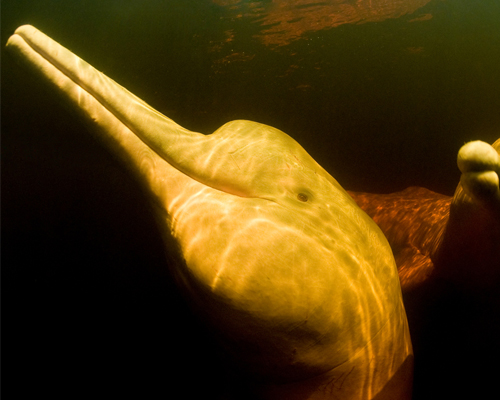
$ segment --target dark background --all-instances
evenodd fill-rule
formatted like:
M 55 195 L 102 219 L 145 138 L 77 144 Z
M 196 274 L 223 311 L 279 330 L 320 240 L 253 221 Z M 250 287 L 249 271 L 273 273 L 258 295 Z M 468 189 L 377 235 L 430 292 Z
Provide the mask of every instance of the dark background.
M 408 1 L 411 13 L 389 14 L 384 10 L 367 22 L 355 18 L 320 29 L 297 29 L 311 8 L 299 5 L 287 7 L 290 35 L 269 33 L 280 24 L 270 22 L 279 1 L 179 0 L 174 1 L 110 0 L 53 1 L 3 0 L 2 5 L 2 283 L 3 387 L 17 399 L 33 393 L 47 394 L 54 398 L 71 398 L 77 393 L 117 396 L 168 397 L 180 389 L 183 398 L 201 398 L 215 392 L 223 399 L 233 375 L 222 369 L 209 337 L 190 315 L 165 271 L 165 254 L 146 199 L 124 168 L 93 140 L 79 120 L 45 86 L 15 64 L 4 50 L 4 43 L 20 24 L 32 24 L 186 128 L 208 134 L 232 119 L 250 119 L 277 127 L 293 137 L 347 189 L 388 193 L 416 184 L 451 196 L 459 177 L 455 159 L 459 147 L 468 140 L 481 139 L 491 143 L 500 136 L 500 2 L 493 0 Z M 318 14 L 332 12 L 326 6 L 340 1 L 317 3 Z M 391 5 L 390 0 L 372 1 L 374 7 Z

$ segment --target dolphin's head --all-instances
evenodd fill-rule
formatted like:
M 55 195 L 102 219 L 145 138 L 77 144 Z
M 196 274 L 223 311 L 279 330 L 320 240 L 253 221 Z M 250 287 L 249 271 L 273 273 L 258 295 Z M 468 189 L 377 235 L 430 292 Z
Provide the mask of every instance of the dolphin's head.
M 157 209 L 159 224 L 169 241 L 165 241 L 167 251 L 178 251 L 179 259 L 174 274 L 196 312 L 217 334 L 223 347 L 249 372 L 269 381 L 289 382 L 327 374 L 329 382 L 344 376 L 339 392 L 345 398 L 368 398 L 380 391 L 412 353 L 397 272 L 391 250 L 382 232 L 332 177 L 292 138 L 276 128 L 243 120 L 228 123 L 209 136 L 187 130 L 157 111 L 66 49 L 31 26 L 23 26 L 8 40 L 8 47 L 26 64 L 55 86 L 81 114 L 95 125 L 103 142 L 122 158 L 143 184 Z

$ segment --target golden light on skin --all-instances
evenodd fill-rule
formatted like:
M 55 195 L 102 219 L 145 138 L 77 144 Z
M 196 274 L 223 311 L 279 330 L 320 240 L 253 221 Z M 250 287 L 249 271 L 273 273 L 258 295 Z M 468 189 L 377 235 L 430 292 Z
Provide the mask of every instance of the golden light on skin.
M 442 195 L 423 188 L 411 187 L 401 192 L 388 194 L 373 194 L 350 192 L 357 204 L 373 218 L 388 239 L 395 256 L 403 292 L 417 288 L 434 275 L 438 274 L 468 289 L 493 285 L 500 283 L 500 272 L 498 268 L 500 261 L 500 191 L 499 186 L 500 164 L 500 139 L 491 145 L 480 141 L 469 142 L 460 149 L 457 158 L 457 164 L 462 173 L 460 182 L 453 197 Z
M 156 206 L 160 225 L 165 234 L 166 248 L 171 252 L 179 251 L 180 261 L 173 272 L 201 317 L 216 330 L 222 345 L 250 374 L 260 376 L 268 383 L 261 386 L 263 397 L 273 399 L 335 399 L 408 398 L 411 390 L 412 350 L 396 267 L 390 248 L 382 232 L 332 177 L 315 162 L 297 142 L 277 129 L 250 121 L 235 121 L 227 123 L 211 135 L 190 132 L 161 114 L 63 47 L 30 25 L 18 28 L 7 44 L 12 53 L 55 87 L 98 131 L 99 138 L 124 160 L 147 190 Z

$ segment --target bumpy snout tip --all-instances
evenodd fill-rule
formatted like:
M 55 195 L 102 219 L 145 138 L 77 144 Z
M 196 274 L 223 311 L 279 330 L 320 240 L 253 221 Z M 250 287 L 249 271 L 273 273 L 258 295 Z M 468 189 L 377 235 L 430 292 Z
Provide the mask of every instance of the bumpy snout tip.
M 466 193 L 484 205 L 489 206 L 495 205 L 496 208 L 500 203 L 499 177 L 500 173 L 500 156 L 494 147 L 482 141 L 473 141 L 464 145 L 460 150 L 457 157 L 457 164 L 462 173 L 461 180 L 462 186 Z
M 478 140 L 476 141 L 472 141 L 464 145 L 459 151 L 457 158 L 457 163 L 459 168 L 462 173 L 472 172 L 487 171 L 485 170 L 500 172 L 500 156 L 492 146 L 484 142 Z

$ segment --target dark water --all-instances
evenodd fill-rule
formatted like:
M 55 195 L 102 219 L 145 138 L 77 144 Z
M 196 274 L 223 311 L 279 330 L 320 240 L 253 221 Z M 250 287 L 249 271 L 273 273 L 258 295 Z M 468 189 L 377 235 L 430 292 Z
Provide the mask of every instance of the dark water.
M 500 0 L 429 0 L 296 1 L 179 0 L 173 1 L 115 0 L 48 1 L 6 0 L 2 2 L 2 46 L 17 26 L 27 23 L 34 25 L 183 126 L 207 134 L 232 119 L 249 119 L 275 126 L 293 137 L 347 189 L 381 192 L 396 191 L 415 184 L 448 194 L 453 192 L 459 176 L 455 163 L 456 152 L 466 140 L 481 139 L 491 143 L 500 136 Z M 2 145 L 3 310 L 6 317 L 4 347 L 10 356 L 4 364 L 9 391 L 44 393 L 66 398 L 83 391 L 91 393 L 102 387 L 111 394 L 141 393 L 144 398 L 169 394 L 176 388 L 183 390 L 183 398 L 197 398 L 203 393 L 224 393 L 227 384 L 202 333 L 187 341 L 188 333 L 202 329 L 184 316 L 185 308 L 159 273 L 165 261 L 149 209 L 139 189 L 117 162 L 88 137 L 86 130 L 44 86 L 14 64 L 2 47 Z

